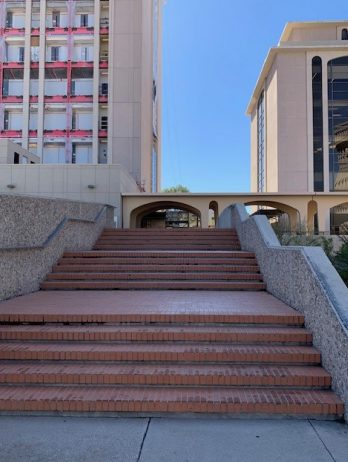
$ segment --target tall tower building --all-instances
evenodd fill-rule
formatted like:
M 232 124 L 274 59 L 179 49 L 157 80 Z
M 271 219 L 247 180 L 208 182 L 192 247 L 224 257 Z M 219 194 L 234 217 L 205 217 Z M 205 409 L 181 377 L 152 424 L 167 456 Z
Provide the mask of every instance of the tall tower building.
M 156 191 L 159 186 L 160 157 L 161 61 L 161 0 L 0 0 L 0 137 L 10 139 L 41 158 L 42 163 L 122 164 L 135 179 L 141 190 Z

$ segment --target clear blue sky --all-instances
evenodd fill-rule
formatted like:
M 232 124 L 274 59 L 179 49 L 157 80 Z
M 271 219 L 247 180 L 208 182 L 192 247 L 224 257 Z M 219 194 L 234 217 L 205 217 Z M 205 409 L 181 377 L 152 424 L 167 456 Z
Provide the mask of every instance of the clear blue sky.
M 248 102 L 269 48 L 277 44 L 285 24 L 290 21 L 344 19 L 348 17 L 348 0 L 293 0 L 289 1 L 271 0 L 167 0 L 164 10 L 163 45 L 163 162 L 162 187 L 169 187 L 180 183 L 188 187 L 191 192 L 241 192 L 249 190 L 249 120 L 245 113 Z

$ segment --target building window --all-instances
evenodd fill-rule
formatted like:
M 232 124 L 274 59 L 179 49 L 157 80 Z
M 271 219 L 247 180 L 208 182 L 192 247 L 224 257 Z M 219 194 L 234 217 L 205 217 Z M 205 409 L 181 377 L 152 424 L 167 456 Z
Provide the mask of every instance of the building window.
M 80 26 L 83 27 L 88 27 L 88 21 L 89 15 L 87 14 L 81 14 L 80 19 Z
M 59 47 L 51 47 L 51 61 L 59 61 Z
M 329 136 L 329 161 L 330 183 L 330 191 L 348 191 L 348 107 L 347 103 L 348 97 L 348 56 L 337 58 L 328 62 L 328 114 Z
M 103 130 L 107 131 L 108 129 L 108 116 L 101 116 L 101 130 Z
M 10 111 L 6 110 L 4 112 L 4 130 L 9 130 L 9 112 Z
M 323 155 L 323 109 L 322 86 L 322 61 L 320 57 L 314 57 L 312 61 L 312 87 L 313 121 L 313 167 L 314 191 L 324 191 Z
M 24 62 L 24 49 L 25 51 L 24 47 L 19 47 L 19 60 L 17 61 L 22 62 Z
M 264 92 L 262 92 L 258 102 L 257 113 L 257 145 L 258 163 L 257 167 L 258 185 L 258 192 L 265 192 L 265 109 Z
M 6 14 L 6 28 L 12 28 L 13 26 L 13 12 L 9 11 Z
M 60 12 L 58 11 L 54 11 L 52 14 L 52 26 L 55 27 L 60 27 Z
M 345 29 L 342 29 L 341 35 L 341 39 L 344 40 L 348 40 L 348 30 L 347 28 L 343 28 Z

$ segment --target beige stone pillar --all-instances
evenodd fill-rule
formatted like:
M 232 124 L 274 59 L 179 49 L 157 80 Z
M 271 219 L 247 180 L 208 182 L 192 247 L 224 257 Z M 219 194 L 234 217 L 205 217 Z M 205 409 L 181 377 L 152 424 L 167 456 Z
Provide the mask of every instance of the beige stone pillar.
M 321 233 L 330 234 L 330 208 L 324 200 L 322 201 L 318 200 L 318 220 L 319 232 Z

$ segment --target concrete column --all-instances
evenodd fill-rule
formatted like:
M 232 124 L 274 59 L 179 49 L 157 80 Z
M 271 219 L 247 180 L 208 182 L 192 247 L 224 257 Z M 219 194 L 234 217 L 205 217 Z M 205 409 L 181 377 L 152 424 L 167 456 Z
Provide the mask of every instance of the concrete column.
M 99 150 L 99 99 L 100 77 L 99 65 L 100 57 L 100 17 L 101 11 L 100 4 L 100 0 L 95 0 L 94 21 L 94 66 L 93 89 L 93 146 L 92 163 L 98 164 Z
M 23 91 L 23 116 L 22 139 L 22 144 L 23 148 L 28 149 L 29 141 L 29 110 L 30 102 L 29 104 L 30 96 L 30 75 L 31 53 L 31 20 L 32 0 L 26 0 L 25 27 L 25 37 L 24 60 L 24 68 Z
M 307 162 L 308 170 L 307 179 L 308 183 L 307 188 L 308 192 L 314 192 L 314 178 L 313 143 L 313 107 L 312 84 L 312 60 L 315 54 L 311 53 L 307 53 L 306 64 L 307 95 L 307 131 L 308 135 L 307 140 Z
M 108 78 L 108 130 L 107 147 L 108 145 L 107 154 L 107 164 L 117 163 L 113 159 L 113 153 L 114 149 L 113 144 L 113 140 L 116 128 L 114 126 L 114 113 L 115 109 L 114 98 L 114 82 L 115 72 L 116 38 L 116 1 L 109 2 L 109 55 Z
M 39 78 L 38 101 L 38 118 L 37 151 L 37 155 L 43 160 L 43 149 L 44 141 L 43 143 L 44 120 L 44 95 L 45 73 L 46 49 L 46 0 L 40 0 L 40 40 L 39 63 Z
M 319 233 L 331 234 L 330 233 L 330 207 L 326 204 L 323 202 L 318 201 L 318 221 Z
M 209 224 L 209 204 L 207 204 L 207 206 L 202 209 L 200 209 L 201 215 L 201 228 L 206 229 L 208 228 Z

